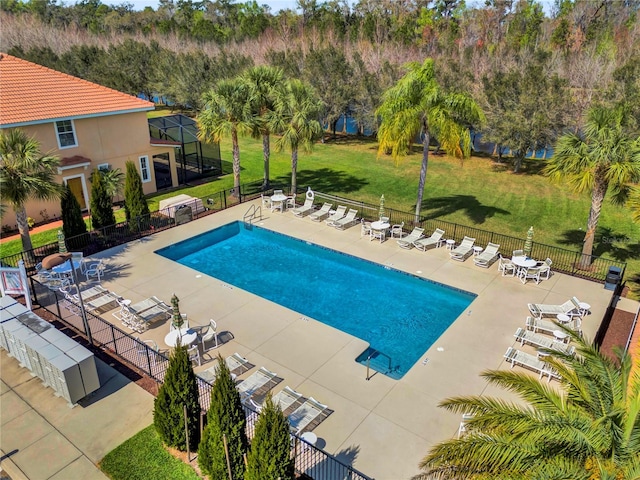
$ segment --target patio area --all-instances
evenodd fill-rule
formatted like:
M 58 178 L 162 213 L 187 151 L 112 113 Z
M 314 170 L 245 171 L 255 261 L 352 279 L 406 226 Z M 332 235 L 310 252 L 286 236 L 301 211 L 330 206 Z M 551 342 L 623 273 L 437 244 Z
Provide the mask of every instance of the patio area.
M 479 295 L 402 379 L 396 381 L 379 373 L 366 380 L 366 367 L 354 361 L 368 346 L 366 342 L 310 318 L 158 255 L 154 251 L 236 220 L 241 220 L 250 204 L 243 204 L 201 219 L 101 253 L 108 266 L 102 286 L 135 303 L 154 295 L 168 304 L 174 292 L 180 299 L 180 311 L 188 316 L 190 327 L 206 327 L 213 318 L 225 343 L 204 354 L 197 373 L 210 368 L 218 354 L 227 357 L 237 352 L 258 367 L 264 367 L 284 380 L 274 388 L 273 394 L 287 386 L 328 406 L 333 412 L 313 430 L 318 438 L 317 445 L 376 480 L 393 480 L 411 477 L 419 471 L 418 464 L 431 445 L 456 435 L 461 418 L 437 407 L 439 402 L 450 396 L 488 394 L 508 398 L 508 393 L 488 387 L 478 374 L 487 369 L 511 368 L 502 357 L 509 346 L 535 354 L 534 347 L 520 345 L 514 337 L 517 328 L 525 326 L 529 303 L 561 304 L 574 296 L 591 305 L 591 314 L 584 317 L 582 327 L 585 337 L 593 339 L 612 294 L 599 284 L 556 273 L 538 284 L 529 281 L 525 286 L 516 278 L 500 275 L 495 264 L 487 269 L 475 266 L 472 257 L 463 262 L 452 261 L 445 246 L 425 251 L 401 249 L 393 238 L 381 243 L 360 236 L 360 226 L 341 230 L 285 212 L 265 212 L 256 225 L 474 293 Z M 163 342 L 169 330 L 169 321 L 153 323 L 140 337 L 155 341 L 162 351 L 170 348 Z M 121 326 L 111 311 L 102 314 L 103 318 Z M 238 376 L 242 379 L 250 375 L 250 371 Z

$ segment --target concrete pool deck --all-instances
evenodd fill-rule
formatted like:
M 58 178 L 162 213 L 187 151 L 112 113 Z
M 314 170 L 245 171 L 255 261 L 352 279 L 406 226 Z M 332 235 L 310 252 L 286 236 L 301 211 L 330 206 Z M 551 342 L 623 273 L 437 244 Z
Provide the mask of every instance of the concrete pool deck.
M 273 391 L 278 391 L 286 385 L 329 406 L 334 412 L 314 430 L 319 439 L 317 445 L 377 480 L 406 479 L 419 472 L 418 464 L 431 446 L 456 434 L 461 417 L 436 407 L 446 397 L 486 394 L 511 399 L 510 394 L 490 386 L 479 376 L 483 370 L 510 368 L 502 356 L 510 345 L 534 353 L 533 347 L 520 347 L 513 336 L 517 327 L 523 327 L 528 314 L 527 303 L 562 303 L 574 295 L 591 305 L 591 315 L 584 318 L 582 326 L 585 336 L 593 339 L 612 294 L 599 284 L 556 273 L 538 285 L 532 282 L 523 285 L 517 278 L 500 276 L 495 265 L 488 269 L 476 267 L 470 257 L 464 262 L 451 261 L 445 247 L 425 252 L 401 249 L 392 238 L 381 244 L 361 237 L 359 225 L 343 231 L 287 213 L 266 212 L 257 225 L 468 291 L 479 295 L 401 380 L 393 380 L 379 373 L 366 381 L 366 368 L 353 360 L 368 346 L 366 342 L 310 318 L 155 254 L 156 250 L 233 221 L 240 220 L 250 204 L 246 203 L 204 218 L 98 254 L 109 265 L 102 286 L 135 302 L 154 295 L 168 303 L 174 292 L 180 299 L 181 312 L 187 314 L 191 326 L 206 325 L 212 317 L 228 341 L 203 356 L 204 363 L 196 372 L 209 368 L 218 353 L 225 357 L 237 351 L 258 367 L 263 366 L 285 379 Z M 168 321 L 153 326 L 140 337 L 154 340 L 165 350 L 164 337 L 169 330 Z M 295 285 L 275 285 L 274 288 L 295 288 Z M 110 312 L 102 317 L 117 322 Z

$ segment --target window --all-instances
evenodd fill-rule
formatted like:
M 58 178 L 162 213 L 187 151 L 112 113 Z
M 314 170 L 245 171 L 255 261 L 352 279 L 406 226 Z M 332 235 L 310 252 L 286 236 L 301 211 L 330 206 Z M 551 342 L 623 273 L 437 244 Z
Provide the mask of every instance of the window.
M 141 179 L 143 183 L 151 181 L 151 178 L 149 166 L 149 161 L 148 156 L 140 156 L 139 159 L 141 175 Z
M 55 126 L 57 135 L 58 143 L 60 149 L 68 148 L 77 146 L 74 125 L 72 120 L 64 120 L 55 122 Z
M 101 171 L 109 171 L 110 169 L 110 164 L 108 163 L 102 163 L 104 164 L 99 164 L 97 165 L 97 169 Z

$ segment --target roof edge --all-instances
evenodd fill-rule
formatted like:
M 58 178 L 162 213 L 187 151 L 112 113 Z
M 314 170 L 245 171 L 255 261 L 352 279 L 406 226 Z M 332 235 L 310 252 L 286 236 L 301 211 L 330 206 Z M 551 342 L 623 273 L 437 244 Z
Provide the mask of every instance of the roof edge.
M 133 109 L 112 111 L 110 112 L 102 112 L 89 114 L 69 116 L 48 118 L 24 122 L 19 122 L 8 124 L 4 124 L 0 118 L 0 129 L 17 127 L 48 123 L 64 120 L 72 120 L 89 118 L 93 118 L 123 114 L 151 111 L 155 109 L 155 106 L 152 106 Z

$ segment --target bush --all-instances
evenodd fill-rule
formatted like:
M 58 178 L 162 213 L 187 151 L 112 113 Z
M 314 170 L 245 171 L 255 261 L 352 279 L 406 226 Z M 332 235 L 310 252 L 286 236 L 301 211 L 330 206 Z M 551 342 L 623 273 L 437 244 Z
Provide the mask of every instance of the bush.
M 63 234 L 68 238 L 87 233 L 87 228 L 82 215 L 81 208 L 75 196 L 72 192 L 68 184 L 67 184 L 61 199 L 61 207 L 63 226 Z
M 294 461 L 291 457 L 291 447 L 288 421 L 281 411 L 280 407 L 274 404 L 269 394 L 267 396 L 255 427 L 255 434 L 251 444 L 244 480 L 256 480 L 271 479 L 292 480 L 294 476 Z
M 102 176 L 99 172 L 95 171 L 91 176 L 92 180 L 92 187 L 90 204 L 91 208 L 92 226 L 94 229 L 98 229 L 116 224 L 113 210 L 111 197 L 108 194 Z
M 142 219 L 146 220 L 149 215 L 149 209 L 146 198 L 143 191 L 141 179 L 135 164 L 130 161 L 126 161 L 126 173 L 124 195 L 125 199 L 124 204 L 126 219 L 132 229 L 137 228 L 137 222 Z M 132 219 L 134 223 L 131 223 Z
M 208 423 L 204 430 L 198 453 L 198 462 L 201 469 L 212 479 L 221 479 L 228 478 L 226 459 L 222 435 L 226 435 L 233 479 L 242 479 L 244 475 L 244 455 L 247 450 L 248 443 L 245 430 L 246 420 L 239 393 L 236 388 L 228 367 L 222 358 L 218 356 L 218 370 L 211 394 L 211 402 L 207 417 Z
M 195 374 L 188 356 L 187 347 L 179 345 L 174 350 L 170 357 L 169 365 L 162 385 L 154 402 L 154 411 L 153 415 L 154 425 L 164 443 L 185 452 L 187 446 L 185 437 L 184 406 L 187 406 L 187 415 L 190 450 L 195 450 L 198 446 L 200 439 L 199 421 L 200 417 L 199 393 Z

